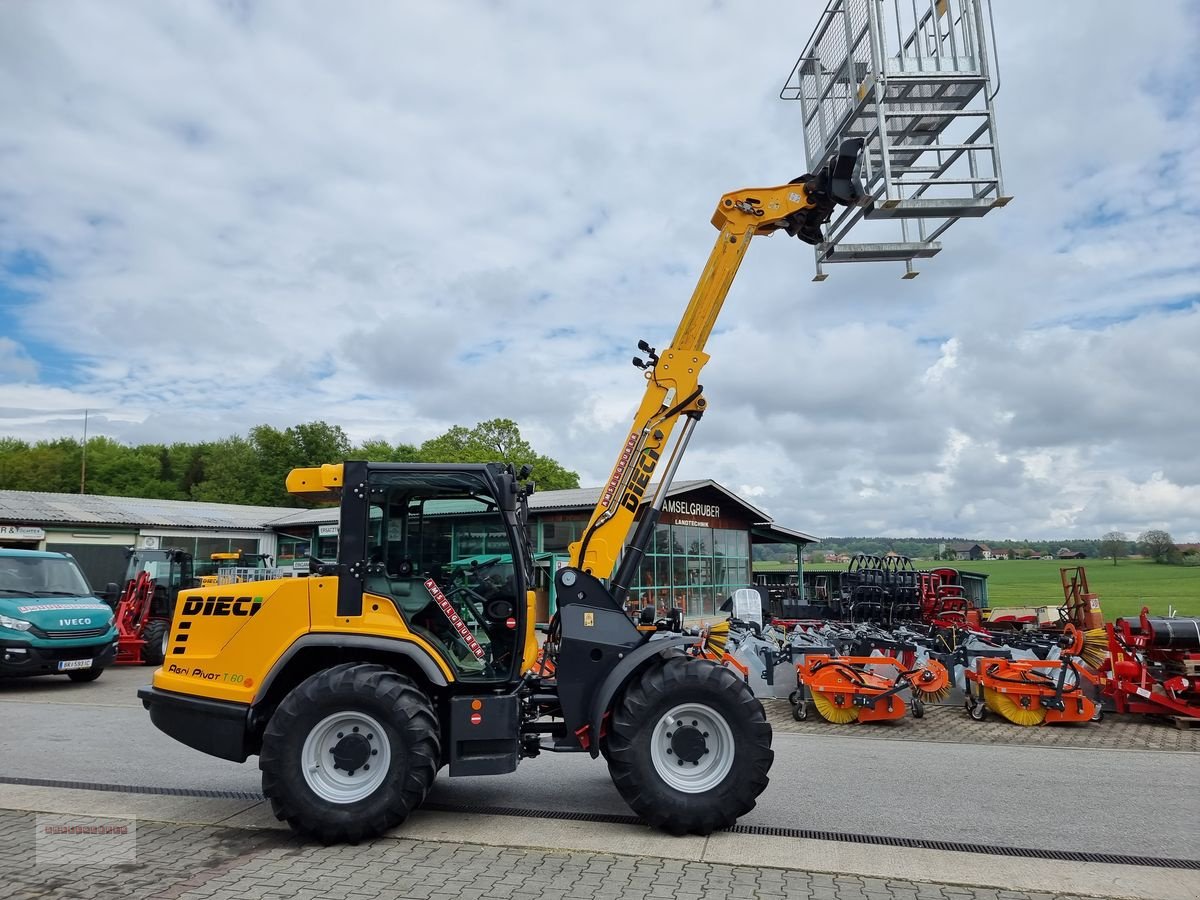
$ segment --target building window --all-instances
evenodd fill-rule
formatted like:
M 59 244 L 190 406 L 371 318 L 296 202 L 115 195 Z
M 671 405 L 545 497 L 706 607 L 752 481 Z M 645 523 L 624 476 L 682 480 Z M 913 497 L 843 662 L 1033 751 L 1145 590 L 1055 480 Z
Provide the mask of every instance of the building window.
M 544 520 L 540 522 L 542 541 L 540 551 L 545 552 L 566 552 L 571 542 L 579 540 L 587 523 L 586 519 L 563 521 L 552 521 Z
M 661 615 L 673 607 L 682 608 L 688 617 L 716 616 L 718 608 L 736 588 L 749 586 L 749 538 L 747 532 L 736 530 L 659 524 L 631 596 L 633 607 L 653 605 Z

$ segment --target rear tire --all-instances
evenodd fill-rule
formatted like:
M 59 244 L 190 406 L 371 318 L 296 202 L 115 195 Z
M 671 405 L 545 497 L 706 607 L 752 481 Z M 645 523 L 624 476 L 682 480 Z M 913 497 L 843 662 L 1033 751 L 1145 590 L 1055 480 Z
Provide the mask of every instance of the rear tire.
M 85 683 L 94 681 L 99 678 L 103 671 L 103 668 L 97 667 L 93 667 L 86 669 L 70 671 L 66 673 L 68 677 L 72 682 L 79 683 Z
M 166 644 L 169 633 L 169 622 L 163 619 L 152 619 L 147 624 L 143 632 L 142 637 L 145 642 L 141 654 L 143 663 L 147 665 L 159 666 L 164 662 L 166 651 Z
M 438 721 L 430 700 L 409 678 L 379 664 L 347 663 L 314 674 L 291 691 L 273 714 L 264 733 L 260 758 L 264 795 L 270 800 L 275 815 L 297 831 L 328 843 L 359 841 L 377 836 L 401 823 L 424 799 L 439 769 L 441 752 Z
M 768 786 L 768 773 L 774 756 L 771 746 L 772 733 L 761 704 L 746 684 L 728 669 L 707 660 L 677 656 L 651 667 L 632 679 L 613 712 L 607 738 L 610 774 L 616 787 L 631 808 L 649 824 L 676 835 L 691 833 L 704 835 L 733 824 L 737 818 L 753 809 L 757 796 Z

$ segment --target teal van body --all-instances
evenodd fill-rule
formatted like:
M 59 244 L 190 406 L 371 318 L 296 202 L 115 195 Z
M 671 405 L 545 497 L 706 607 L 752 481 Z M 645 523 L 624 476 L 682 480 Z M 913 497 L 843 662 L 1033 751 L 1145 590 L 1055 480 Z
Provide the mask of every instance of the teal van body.
M 69 554 L 0 548 L 0 676 L 19 676 L 65 674 L 75 681 L 91 681 L 116 659 L 117 640 L 113 609 L 94 595 L 81 569 Z

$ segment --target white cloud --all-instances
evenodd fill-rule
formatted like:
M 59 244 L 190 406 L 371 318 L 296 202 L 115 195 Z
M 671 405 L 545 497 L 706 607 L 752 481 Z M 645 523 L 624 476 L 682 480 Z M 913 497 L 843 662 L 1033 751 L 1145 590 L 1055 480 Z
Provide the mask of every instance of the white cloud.
M 192 440 L 323 417 L 355 436 L 420 442 L 452 425 L 500 415 L 516 419 L 536 445 L 597 484 L 606 476 L 641 390 L 640 375 L 626 364 L 639 337 L 664 347 L 714 238 L 708 219 L 719 195 L 743 184 L 781 183 L 802 172 L 798 108 L 775 99 L 815 20 L 816 6 L 779 0 L 723 5 L 610 3 L 604 9 L 437 4 L 310 6 L 146 2 L 101 7 L 86 3 L 0 5 L 0 263 L 18 251 L 46 261 L 43 275 L 0 271 L 0 303 L 12 292 L 0 334 L 0 431 L 33 438 L 68 433 L 75 409 L 104 407 L 99 428 L 124 440 Z M 736 485 L 785 524 L 813 533 L 905 532 L 989 537 L 1091 535 L 1154 520 L 1182 538 L 1200 536 L 1196 348 L 1200 343 L 1200 244 L 1200 127 L 1190 83 L 1198 16 L 1183 2 L 1156 4 L 1154 16 L 1129 16 L 1126 2 L 1051 5 L 1014 0 L 995 9 L 1003 81 L 998 110 L 1010 206 L 948 231 L 943 252 L 907 283 L 893 266 L 836 267 L 827 283 L 812 285 L 810 250 L 781 236 L 756 242 L 730 295 L 704 379 L 711 406 L 680 474 Z
M 11 338 L 0 336 L 0 380 L 18 383 L 26 383 L 36 379 L 38 372 L 38 367 L 35 361 L 28 355 L 23 346 Z

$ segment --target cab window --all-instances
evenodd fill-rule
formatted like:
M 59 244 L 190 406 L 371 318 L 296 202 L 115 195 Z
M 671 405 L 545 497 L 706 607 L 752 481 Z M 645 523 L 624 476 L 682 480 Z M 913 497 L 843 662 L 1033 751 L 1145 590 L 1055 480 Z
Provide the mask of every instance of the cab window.
M 410 628 L 430 643 L 464 680 L 493 680 L 508 678 L 516 662 L 519 606 L 517 601 L 524 593 L 513 558 L 507 524 L 483 480 L 466 473 L 373 472 L 371 476 L 365 591 L 391 599 Z

